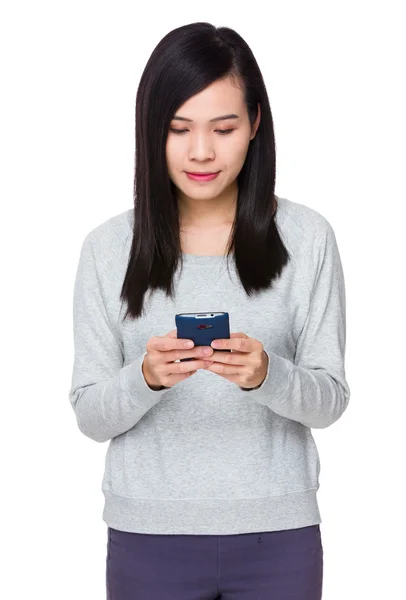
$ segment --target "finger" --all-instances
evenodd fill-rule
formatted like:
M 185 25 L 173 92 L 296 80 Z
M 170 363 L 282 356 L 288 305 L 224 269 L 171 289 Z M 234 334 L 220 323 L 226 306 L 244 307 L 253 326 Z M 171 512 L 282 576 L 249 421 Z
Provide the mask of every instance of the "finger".
M 247 362 L 247 358 L 246 353 L 238 352 L 236 351 L 231 353 L 227 352 L 218 351 L 214 351 L 212 355 L 209 358 L 209 360 L 220 363 L 243 366 Z
M 192 340 L 182 339 L 173 337 L 165 336 L 154 338 L 154 340 L 151 343 L 151 349 L 158 351 L 184 350 L 193 348 L 194 344 Z
M 164 337 L 177 338 L 177 329 L 174 329 L 167 333 Z
M 255 350 L 255 342 L 257 341 L 247 337 L 246 338 L 238 337 L 233 337 L 229 339 L 222 339 L 214 340 L 211 345 L 213 348 L 222 350 L 225 349 L 229 349 L 240 352 L 251 352 Z
M 248 338 L 249 336 L 242 332 L 235 332 L 237 333 L 232 333 L 230 334 L 230 338 L 234 338 L 239 337 L 244 338 Z
M 193 360 L 195 361 L 190 361 L 178 363 L 172 362 L 173 363 L 168 363 L 167 368 L 166 374 L 169 375 L 169 374 L 176 375 L 193 372 L 197 371 L 199 369 L 203 369 L 205 365 L 204 364 L 204 360 Z
M 188 350 L 174 350 L 171 352 L 169 351 L 165 353 L 165 362 L 171 362 L 190 358 L 211 360 L 214 353 L 213 349 L 208 347 L 198 346 Z M 206 354 L 205 352 L 206 348 L 210 348 L 211 354 Z
M 174 374 L 168 376 L 167 381 L 167 386 L 165 387 L 171 387 L 178 383 L 187 379 L 193 376 L 197 371 L 193 371 L 186 373 L 182 374 L 178 374 L 174 375 Z
M 242 369 L 241 365 L 227 365 L 215 362 L 213 362 L 211 366 L 209 366 L 204 369 L 210 371 L 219 375 L 228 376 L 241 376 L 241 369 Z

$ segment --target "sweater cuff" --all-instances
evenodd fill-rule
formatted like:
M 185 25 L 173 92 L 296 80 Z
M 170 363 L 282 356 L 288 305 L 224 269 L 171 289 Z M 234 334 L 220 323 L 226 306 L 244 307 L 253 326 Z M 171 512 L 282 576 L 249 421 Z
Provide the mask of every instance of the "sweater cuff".
M 279 399 L 287 389 L 294 366 L 292 362 L 266 349 L 265 351 L 268 357 L 268 369 L 264 380 L 259 387 L 248 389 L 241 388 L 245 393 L 249 393 L 255 400 L 262 404 L 270 406 L 272 402 Z
M 131 363 L 121 369 L 119 379 L 120 386 L 131 398 L 135 405 L 143 407 L 147 410 L 156 404 L 160 400 L 161 396 L 171 388 L 167 387 L 164 387 L 158 390 L 151 389 L 145 380 L 142 370 L 142 365 L 147 352 L 145 352 Z

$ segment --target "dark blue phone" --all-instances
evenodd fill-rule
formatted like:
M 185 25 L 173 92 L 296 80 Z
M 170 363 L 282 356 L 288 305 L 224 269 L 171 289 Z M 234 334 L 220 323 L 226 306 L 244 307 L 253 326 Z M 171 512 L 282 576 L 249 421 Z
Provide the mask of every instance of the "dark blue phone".
M 210 346 L 212 341 L 216 339 L 230 339 L 230 333 L 229 314 L 226 312 L 202 312 L 200 313 L 184 313 L 176 314 L 175 319 L 177 331 L 177 337 L 183 339 L 190 339 L 194 342 L 195 346 Z M 194 358 L 182 359 L 180 361 L 194 360 Z M 221 351 L 226 351 L 230 352 L 231 350 L 227 349 Z

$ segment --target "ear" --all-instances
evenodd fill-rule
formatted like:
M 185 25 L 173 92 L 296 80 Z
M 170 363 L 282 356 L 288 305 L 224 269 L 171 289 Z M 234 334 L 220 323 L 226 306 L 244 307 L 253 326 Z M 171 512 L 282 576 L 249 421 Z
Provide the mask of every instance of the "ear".
M 260 105 L 258 102 L 258 107 L 257 116 L 255 121 L 252 127 L 252 132 L 250 138 L 250 140 L 254 139 L 255 136 L 260 122 L 261 116 L 261 112 Z

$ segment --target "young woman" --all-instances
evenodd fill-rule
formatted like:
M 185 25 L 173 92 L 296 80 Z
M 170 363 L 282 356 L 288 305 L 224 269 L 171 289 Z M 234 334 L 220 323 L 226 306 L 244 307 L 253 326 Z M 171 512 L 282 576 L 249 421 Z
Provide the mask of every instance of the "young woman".
M 114 216 L 90 231 L 83 242 L 74 289 L 74 333 L 75 355 L 70 398 L 81 432 L 98 442 L 109 441 L 102 488 L 105 499 L 103 518 L 108 527 L 106 573 L 108 597 L 112 600 L 171 600 L 226 599 L 319 600 L 322 593 L 323 560 L 318 503 L 320 461 L 310 428 L 326 428 L 345 412 L 350 394 L 345 375 L 345 292 L 343 272 L 334 232 L 328 221 L 316 210 L 275 195 L 275 140 L 270 106 L 261 72 L 248 45 L 234 30 L 205 23 L 195 23 L 175 29 L 163 38 L 153 52 L 142 75 L 136 99 L 136 155 L 134 208 Z M 228 311 L 232 336 L 204 348 L 177 338 L 176 313 Z

